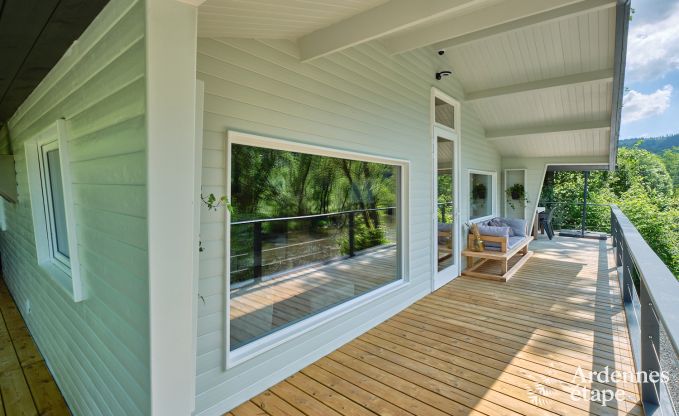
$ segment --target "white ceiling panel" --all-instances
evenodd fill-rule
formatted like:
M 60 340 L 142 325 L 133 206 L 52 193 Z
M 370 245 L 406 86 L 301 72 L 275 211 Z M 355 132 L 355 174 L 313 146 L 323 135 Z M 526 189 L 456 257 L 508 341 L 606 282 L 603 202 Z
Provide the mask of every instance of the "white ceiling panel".
M 382 4 L 388 0 L 208 0 L 199 8 L 198 27 L 198 37 L 222 37 L 268 39 L 296 39 L 302 36 Z
M 612 81 L 599 83 L 593 83 L 582 85 L 573 85 L 545 90 L 503 96 L 473 102 L 469 104 L 474 108 L 486 130 L 515 129 L 527 127 L 606 120 L 610 118 L 611 105 Z
M 462 82 L 466 91 L 475 91 L 604 69 L 613 68 L 613 50 L 615 23 L 615 8 L 608 8 L 555 21 L 527 27 L 458 46 L 448 50 L 447 55 L 455 74 Z
M 552 156 L 567 157 L 608 155 L 610 129 L 600 129 L 598 130 L 542 135 L 520 136 L 490 140 L 504 157 L 548 157 Z

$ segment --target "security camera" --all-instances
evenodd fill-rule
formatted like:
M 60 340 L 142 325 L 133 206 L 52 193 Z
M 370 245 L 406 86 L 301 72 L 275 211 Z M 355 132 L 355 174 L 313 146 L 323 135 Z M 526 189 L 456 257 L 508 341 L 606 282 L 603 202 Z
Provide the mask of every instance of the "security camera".
M 445 71 L 436 72 L 435 77 L 437 80 L 441 80 L 444 76 L 445 77 L 452 75 L 452 71 L 445 70 Z
M 445 50 L 440 50 L 436 53 L 441 56 L 445 54 Z

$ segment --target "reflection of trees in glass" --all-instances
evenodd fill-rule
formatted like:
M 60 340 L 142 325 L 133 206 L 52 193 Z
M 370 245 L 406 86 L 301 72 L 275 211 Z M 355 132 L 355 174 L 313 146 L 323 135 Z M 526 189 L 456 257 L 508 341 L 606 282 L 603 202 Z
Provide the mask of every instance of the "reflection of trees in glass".
M 370 209 L 393 206 L 396 202 L 397 167 L 376 163 L 350 160 L 240 145 L 232 145 L 232 179 L 231 188 L 232 204 L 235 210 L 233 221 L 260 218 L 269 218 L 317 214 L 357 209 Z M 378 214 L 367 212 L 362 214 L 366 225 L 371 228 L 379 227 L 380 222 Z
M 354 240 L 354 252 L 395 241 L 396 224 L 393 210 L 382 209 L 396 206 L 399 175 L 398 167 L 377 163 L 351 160 L 241 145 L 232 145 L 231 201 L 233 208 L 232 222 L 325 214 L 330 216 L 278 221 L 265 221 L 260 223 L 267 259 L 276 258 L 281 262 L 280 270 L 349 253 L 349 225 L 353 220 Z M 247 275 L 252 263 L 252 255 L 255 230 L 252 224 L 235 225 L 231 227 L 232 270 L 241 270 Z M 333 213 L 358 210 L 355 214 L 337 215 Z M 267 268 L 264 273 L 273 272 Z
M 438 207 L 438 221 L 441 223 L 452 223 L 453 199 L 453 181 L 452 170 L 443 170 L 439 169 L 437 177 L 438 199 L 437 197 Z

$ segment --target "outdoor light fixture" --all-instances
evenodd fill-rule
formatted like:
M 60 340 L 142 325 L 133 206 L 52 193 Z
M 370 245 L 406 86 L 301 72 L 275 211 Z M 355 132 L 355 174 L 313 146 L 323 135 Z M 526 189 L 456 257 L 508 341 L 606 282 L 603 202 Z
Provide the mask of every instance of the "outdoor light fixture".
M 441 80 L 444 76 L 445 77 L 452 75 L 452 71 L 446 70 L 438 72 L 434 75 L 437 80 Z

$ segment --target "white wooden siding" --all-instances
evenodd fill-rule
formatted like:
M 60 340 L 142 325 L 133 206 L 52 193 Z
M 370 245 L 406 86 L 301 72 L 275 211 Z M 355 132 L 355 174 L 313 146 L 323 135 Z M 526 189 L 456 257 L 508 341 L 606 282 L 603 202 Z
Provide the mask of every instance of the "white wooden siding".
M 431 86 L 435 86 L 454 97 L 461 97 L 462 87 L 453 77 L 439 82 L 433 78 L 441 60 L 433 50 L 423 50 L 394 57 L 374 42 L 307 63 L 300 63 L 292 43 L 284 41 L 265 41 L 205 38 L 198 41 L 198 78 L 205 81 L 203 193 L 225 194 L 224 142 L 227 130 L 237 130 L 334 148 L 409 160 L 411 164 L 410 185 L 410 285 L 376 302 L 366 305 L 232 369 L 224 371 L 225 337 L 224 213 L 202 210 L 201 227 L 200 295 L 206 300 L 199 303 L 197 385 L 197 414 L 219 414 L 283 378 L 379 322 L 429 291 L 431 284 L 431 254 L 432 250 L 431 211 L 432 140 L 429 122 Z M 500 171 L 500 156 L 486 140 L 478 118 L 471 109 L 462 108 L 462 195 L 468 195 L 466 169 L 471 168 Z M 467 219 L 467 203 L 461 203 L 462 221 Z
M 145 15 L 143 2 L 134 0 L 112 0 L 8 122 L 16 163 L 19 197 L 18 204 L 6 204 L 8 231 L 0 234 L 0 249 L 5 279 L 35 339 L 72 411 L 81 415 L 115 414 L 140 415 L 149 413 L 149 351 L 146 210 L 145 46 Z M 82 303 L 75 303 L 37 266 L 30 204 L 41 202 L 29 200 L 24 142 L 60 118 L 66 119 L 71 157 L 70 169 L 82 276 L 89 296 Z M 31 305 L 30 313 L 25 307 L 27 300 Z

